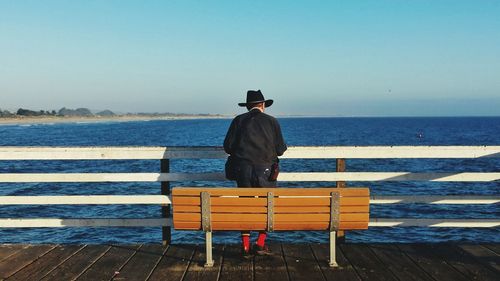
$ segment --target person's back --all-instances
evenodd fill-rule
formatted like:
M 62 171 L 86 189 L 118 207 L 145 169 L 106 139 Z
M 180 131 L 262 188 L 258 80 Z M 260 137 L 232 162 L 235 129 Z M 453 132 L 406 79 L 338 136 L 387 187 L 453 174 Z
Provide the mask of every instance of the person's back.
M 276 162 L 277 156 L 281 156 L 286 151 L 286 146 L 281 135 L 281 130 L 278 121 L 273 117 L 255 108 L 246 113 L 239 115 L 234 119 L 224 143 L 224 147 L 225 151 L 239 161 L 243 161 L 252 164 L 271 164 Z

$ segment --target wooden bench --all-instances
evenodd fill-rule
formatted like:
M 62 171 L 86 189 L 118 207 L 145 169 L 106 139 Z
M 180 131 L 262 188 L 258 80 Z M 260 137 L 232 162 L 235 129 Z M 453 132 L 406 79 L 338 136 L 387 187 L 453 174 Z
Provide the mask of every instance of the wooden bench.
M 173 223 L 175 230 L 202 230 L 206 232 L 206 267 L 213 266 L 212 251 L 212 231 L 245 230 L 263 231 L 321 230 L 330 231 L 330 266 L 337 266 L 335 255 L 335 239 L 337 230 L 359 230 L 368 228 L 369 214 L 369 188 L 222 188 L 189 188 L 183 187 L 172 189 Z

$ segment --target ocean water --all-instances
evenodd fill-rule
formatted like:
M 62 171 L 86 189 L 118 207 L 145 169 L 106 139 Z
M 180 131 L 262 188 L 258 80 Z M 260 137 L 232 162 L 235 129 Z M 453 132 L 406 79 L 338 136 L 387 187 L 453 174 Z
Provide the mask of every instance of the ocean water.
M 359 145 L 500 145 L 500 117 L 481 117 L 467 118 L 456 117 L 452 118 L 285 118 L 279 120 L 288 146 Z M 224 137 L 231 120 L 227 119 L 184 120 L 23 125 L 0 125 L 0 146 L 221 146 Z M 161 228 L 29 228 L 7 229 L 0 229 L 0 243 L 155 243 L 161 240 Z M 352 231 L 347 234 L 347 242 L 437 242 L 441 241 L 500 242 L 499 228 L 489 229 L 398 227 L 394 228 L 374 228 L 364 231 Z M 347 159 L 347 171 L 468 172 L 500 172 L 500 158 L 480 159 Z M 98 161 L 0 161 L 0 173 L 158 172 L 160 167 L 159 160 L 102 160 Z M 160 217 L 160 207 L 146 205 L 134 206 L 122 205 L 100 206 L 31 206 L 0 206 L 0 218 L 43 217 L 84 218 L 129 218 Z M 159 194 L 160 187 L 158 183 L 0 183 L 0 195 L 73 195 L 96 194 Z M 500 192 L 500 182 L 480 183 L 409 182 L 349 182 L 347 186 L 369 186 L 374 195 L 487 195 L 498 196 Z M 394 205 L 371 205 L 371 217 L 392 218 L 500 218 L 500 205 L 452 205 L 398 204 Z M 200 172 L 223 171 L 224 159 L 171 159 L 171 171 Z M 320 172 L 335 171 L 335 159 L 284 159 L 281 163 L 281 171 L 316 171 Z M 327 232 L 277 232 L 269 234 L 269 240 L 277 242 L 328 242 Z M 178 243 L 203 243 L 203 232 L 173 231 L 173 242 Z M 216 232 L 213 237 L 216 243 L 232 243 L 240 241 L 238 232 Z M 234 186 L 233 182 L 173 182 L 171 186 Z M 299 186 L 322 187 L 335 185 L 331 182 L 280 182 L 280 186 Z

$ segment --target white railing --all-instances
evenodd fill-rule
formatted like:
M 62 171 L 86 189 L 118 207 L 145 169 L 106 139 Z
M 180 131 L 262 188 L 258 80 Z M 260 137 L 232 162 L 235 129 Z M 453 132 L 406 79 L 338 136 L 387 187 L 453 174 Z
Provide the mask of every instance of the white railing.
M 68 196 L 0 196 L 0 205 L 70 205 L 93 204 L 147 204 L 162 205 L 164 218 L 124 219 L 116 218 L 94 219 L 85 218 L 79 219 L 37 218 L 0 218 L 0 227 L 61 227 L 84 226 L 161 226 L 168 232 L 172 221 L 168 218 L 169 192 L 169 181 L 225 181 L 223 173 L 192 173 L 170 172 L 169 159 L 202 159 L 227 158 L 221 147 L 0 147 L 0 161 L 17 160 L 127 160 L 137 159 L 146 160 L 161 160 L 161 173 L 0 173 L 0 183 L 64 182 L 162 182 L 162 195 L 90 195 Z M 291 147 L 282 158 L 319 159 L 376 159 L 401 158 L 500 158 L 500 146 L 389 146 L 349 147 L 330 146 L 326 147 Z M 297 181 L 303 182 L 378 181 L 424 181 L 447 182 L 500 182 L 500 172 L 421 173 L 401 172 L 345 172 L 340 170 L 335 172 L 281 172 L 279 179 L 286 182 Z M 500 218 L 490 219 L 409 219 L 371 218 L 370 227 L 415 226 L 440 227 L 500 227 Z M 415 203 L 438 204 L 499 204 L 500 196 L 379 196 L 375 194 L 371 196 L 370 204 L 388 204 Z M 164 234 L 164 239 L 170 234 Z

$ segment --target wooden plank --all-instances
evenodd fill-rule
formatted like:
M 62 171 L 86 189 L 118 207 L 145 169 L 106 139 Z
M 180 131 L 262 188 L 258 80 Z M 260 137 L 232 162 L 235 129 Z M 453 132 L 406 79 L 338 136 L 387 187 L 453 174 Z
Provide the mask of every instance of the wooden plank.
M 457 246 L 463 251 L 473 256 L 477 260 L 486 266 L 500 274 L 500 257 L 493 251 L 487 248 L 483 247 L 479 245 L 469 244 L 458 244 Z
M 38 245 L 29 247 L 17 252 L 0 262 L 0 279 L 8 278 L 9 277 L 25 267 L 52 250 L 56 247 L 53 245 Z
M 217 231 L 222 230 L 241 230 L 244 228 L 248 230 L 265 230 L 267 226 L 266 222 L 255 223 L 235 222 L 218 222 L 216 223 L 212 223 L 212 229 Z M 201 221 L 196 222 L 192 222 L 174 221 L 174 229 L 179 230 L 201 230 Z
M 211 198 L 211 206 L 267 206 L 267 198 L 246 198 L 224 197 Z M 330 206 L 330 198 L 275 198 L 274 202 L 277 207 L 280 206 Z M 341 205 L 350 206 L 367 206 L 369 203 L 369 196 L 364 197 L 341 197 L 340 201 Z M 200 206 L 200 197 L 180 197 L 174 196 L 172 199 L 175 213 L 175 206 L 182 205 L 191 205 Z
M 291 280 L 307 280 L 309 281 L 324 280 L 324 277 L 318 264 L 309 246 L 305 244 L 298 244 L 294 245 L 288 244 L 284 244 L 282 245 L 284 257 L 287 265 L 289 275 Z
M 212 229 L 217 231 L 222 230 L 235 231 L 244 229 L 249 230 L 267 230 L 267 222 L 249 222 L 235 221 L 233 222 L 212 222 Z M 329 223 L 325 222 L 295 222 L 293 225 L 288 223 L 281 223 L 278 222 L 274 224 L 274 231 L 303 230 L 329 230 Z M 201 230 L 201 222 L 193 222 L 176 221 L 174 224 L 174 228 L 178 230 Z M 341 222 L 339 225 L 339 229 L 346 230 L 360 230 L 368 228 L 368 223 L 364 222 Z
M 380 181 L 420 181 L 443 182 L 494 182 L 500 180 L 500 173 L 490 172 L 492 173 L 485 172 L 441 173 L 422 173 L 400 172 L 312 172 L 308 173 L 280 173 L 280 182 L 287 181 L 295 182 L 293 181 L 315 182 L 322 181 L 326 182 L 337 181 L 349 181 L 362 182 L 367 181 L 371 182 Z
M 224 158 L 228 155 L 219 147 L 127 147 L 42 147 L 0 147 L 0 160 L 101 160 L 110 159 L 117 160 L 148 159 L 155 160 L 159 159 L 188 158 Z
M 153 159 L 196 158 L 226 158 L 227 156 L 222 147 L 105 147 L 33 147 L 5 146 L 0 148 L 0 160 L 90 160 L 113 159 Z M 384 159 L 389 158 L 498 158 L 500 154 L 500 146 L 291 146 L 281 158 L 325 159 L 346 158 L 354 158 L 367 159 L 380 158 Z
M 261 207 L 267 206 L 263 203 L 267 200 L 263 198 L 211 198 L 211 204 L 215 203 L 218 206 L 263 206 Z M 195 197 L 173 196 L 172 199 L 174 212 L 176 212 L 176 206 L 201 206 L 201 201 L 199 196 Z
M 146 280 L 151 274 L 168 248 L 168 246 L 164 246 L 160 244 L 145 244 L 137 250 L 135 254 L 119 271 L 119 273 L 114 276 L 113 280 Z
M 498 255 L 500 255 L 500 244 L 487 243 L 485 244 L 481 244 L 481 246 L 485 247 L 494 252 Z
M 89 267 L 109 250 L 111 246 L 103 245 L 86 245 L 84 248 L 58 266 L 48 274 L 40 280 L 71 280 L 75 279 L 79 276 Z
M 186 272 L 194 253 L 195 246 L 191 245 L 170 245 L 167 251 L 160 261 L 156 267 L 148 280 L 181 280 L 185 276 Z
M 364 280 L 399 280 L 391 273 L 393 272 L 387 270 L 385 265 L 370 251 L 368 245 L 362 244 L 340 244 L 339 246 L 341 250 L 346 257 L 351 263 L 360 277 Z
M 475 261 L 473 257 L 460 250 L 455 246 L 451 244 L 443 244 L 427 244 L 423 245 L 426 249 L 435 253 L 439 258 L 455 268 L 458 271 L 471 280 L 497 281 L 499 278 L 498 272 L 495 272 L 487 268 L 476 261 Z
M 274 222 L 277 224 L 283 224 L 288 223 L 293 225 L 294 222 L 324 222 L 326 223 L 330 221 L 330 214 L 274 214 Z M 252 222 L 267 222 L 267 214 L 250 214 L 242 213 L 238 214 L 230 213 L 211 213 L 211 222 L 231 222 L 235 221 Z M 339 216 L 340 222 L 344 221 L 353 222 L 368 222 L 369 217 L 369 213 L 341 213 Z M 201 221 L 201 213 L 174 213 L 174 219 L 179 221 L 194 222 Z
M 298 222 L 294 225 L 288 224 L 275 223 L 275 231 L 284 231 L 295 230 L 295 228 L 306 230 L 329 230 L 329 223 L 302 222 Z M 364 222 L 351 222 L 341 221 L 339 225 L 339 230 L 362 230 L 368 228 L 368 224 Z
M 61 196 L 0 196 L 0 205 L 84 205 L 97 204 L 101 205 L 118 204 L 125 204 L 130 205 L 143 204 L 166 205 L 171 204 L 169 196 L 159 195 L 65 195 Z
M 395 245 L 391 244 L 370 244 L 369 247 L 370 249 L 384 265 L 384 268 L 391 271 L 399 280 L 428 280 L 430 281 L 434 280 L 405 254 L 398 249 Z
M 289 148 L 281 158 L 326 159 L 339 158 L 356 159 L 370 159 L 377 158 L 381 159 L 394 158 L 483 158 L 487 157 L 496 158 L 500 157 L 500 146 L 320 146 L 316 147 L 312 146 L 296 146 Z
M 235 206 L 233 205 L 242 206 L 267 206 L 267 198 L 211 198 L 211 206 Z M 199 197 L 181 197 L 173 196 L 172 200 L 174 208 L 174 212 L 176 212 L 176 206 L 181 205 L 193 205 L 200 206 L 200 202 L 201 202 Z
M 224 262 L 220 274 L 219 281 L 231 281 L 235 280 L 244 281 L 253 281 L 253 259 L 246 260 L 242 258 L 240 245 L 227 245 L 224 250 Z
M 93 160 L 116 159 L 161 159 L 165 153 L 167 148 L 163 147 L 18 147 L 4 147 L 0 148 L 0 159 L 3 160 Z
M 285 223 L 287 222 L 292 224 L 296 221 L 317 222 L 330 222 L 330 214 L 274 214 L 275 223 Z M 340 222 L 364 222 L 368 223 L 369 215 L 368 213 L 340 213 L 339 218 Z
M 225 196 L 261 196 L 266 197 L 269 192 L 273 192 L 275 196 L 323 196 L 330 197 L 331 192 L 338 192 L 341 196 L 350 197 L 356 197 L 360 196 L 362 197 L 369 196 L 369 188 L 353 187 L 340 190 L 339 189 L 326 187 L 322 188 L 300 188 L 296 187 L 292 188 L 264 188 L 260 187 L 256 188 L 224 188 L 210 187 L 206 188 L 186 187 L 179 187 L 177 188 L 173 188 L 172 193 L 173 196 L 188 196 L 199 197 L 201 192 L 209 192 L 212 197 Z
M 0 262 L 5 259 L 27 247 L 28 247 L 28 245 L 14 244 L 2 244 L 4 245 L 0 245 Z
M 416 226 L 421 227 L 443 227 L 450 228 L 454 227 L 465 228 L 469 227 L 476 228 L 494 228 L 500 226 L 500 219 L 404 219 L 406 218 L 398 219 L 372 218 L 370 218 L 369 227 L 412 227 Z
M 330 213 L 330 206 L 277 206 L 273 209 L 275 214 L 308 213 Z M 267 207 L 261 206 L 211 206 L 211 211 L 214 213 L 267 213 Z M 362 205 L 360 206 L 340 206 L 340 213 L 369 213 L 369 205 Z M 194 205 L 178 205 L 174 207 L 174 213 L 192 213 L 201 212 L 201 207 Z
M 103 256 L 90 266 L 83 274 L 78 277 L 78 279 L 83 281 L 87 280 L 91 281 L 100 280 L 109 280 L 117 275 L 120 270 L 136 252 L 136 250 L 142 245 L 113 245 L 110 250 L 106 252 Z
M 183 280 L 186 281 L 216 280 L 217 280 L 222 266 L 224 247 L 221 245 L 214 246 L 213 253 L 214 267 L 204 267 L 206 260 L 206 256 L 205 249 L 204 245 L 198 245 L 195 250 L 193 258 L 188 268 L 185 276 Z
M 160 219 L 70 219 L 48 218 L 8 218 L 6 219 L 0 219 L 0 227 L 8 228 L 41 227 L 143 227 L 166 226 L 171 225 L 171 219 L 164 218 Z
M 383 196 L 372 195 L 370 198 L 370 204 L 405 204 L 414 203 L 437 204 L 495 204 L 500 202 L 500 197 L 488 195 L 489 196 L 454 196 L 452 195 L 442 196 Z
M 14 280 L 38 280 L 42 278 L 79 251 L 83 249 L 84 245 L 59 245 L 43 256 L 16 273 L 8 279 L 9 281 Z
M 238 222 L 236 221 L 245 222 L 267 222 L 267 214 L 217 214 L 211 213 L 211 223 L 220 222 Z M 201 222 L 201 213 L 174 213 L 174 220 L 181 222 Z
M 337 280 L 356 281 L 361 280 L 357 274 L 355 270 L 350 263 L 345 257 L 341 250 L 337 249 L 336 259 L 339 266 L 335 268 L 330 267 L 328 263 L 329 261 L 329 244 L 311 244 L 311 248 L 316 259 L 324 275 L 326 280 L 330 281 Z
M 444 182 L 494 182 L 500 180 L 500 173 L 496 172 L 474 172 L 452 173 L 422 173 L 400 172 L 293 172 L 285 173 L 280 173 L 280 182 L 286 182 L 290 181 L 315 182 L 354 181 L 358 182 L 367 181 L 421 181 Z M 23 182 L 27 183 L 52 182 L 149 182 L 176 181 L 226 181 L 224 173 L 43 173 L 0 173 L 0 182 L 9 183 L 18 183 Z
M 0 182 L 11 183 L 18 183 L 23 182 L 27 183 L 48 182 L 58 182 L 62 183 L 77 182 L 153 182 L 176 181 L 196 181 L 200 180 L 209 181 L 225 181 L 226 179 L 222 173 L 14 173 L 0 173 Z
M 270 244 L 268 246 L 272 253 L 271 255 L 267 255 L 261 256 L 256 255 L 254 259 L 254 277 L 255 281 L 264 281 L 268 280 L 279 281 L 288 281 L 288 275 L 287 270 L 286 263 L 282 254 L 281 244 Z
M 450 265 L 443 261 L 432 251 L 431 251 L 422 244 L 399 244 L 398 248 L 402 251 L 408 256 L 421 268 L 436 280 L 443 280 L 464 281 L 469 279 L 460 273 L 454 268 Z
M 330 198 L 275 198 L 275 204 L 279 206 L 330 206 Z M 351 206 L 360 206 L 365 205 L 365 206 L 369 205 L 369 197 L 368 196 L 364 197 L 340 197 L 340 205 Z
M 211 206 L 211 212 L 214 213 L 267 213 L 267 207 L 261 206 Z M 201 213 L 201 206 L 197 205 L 175 205 L 174 208 L 174 213 Z

